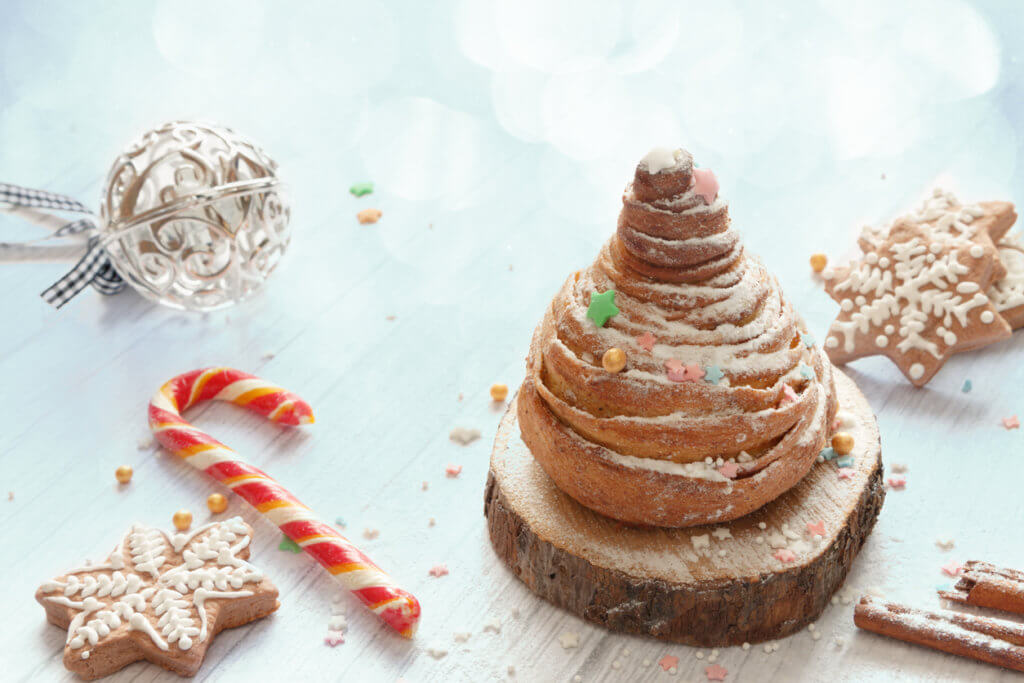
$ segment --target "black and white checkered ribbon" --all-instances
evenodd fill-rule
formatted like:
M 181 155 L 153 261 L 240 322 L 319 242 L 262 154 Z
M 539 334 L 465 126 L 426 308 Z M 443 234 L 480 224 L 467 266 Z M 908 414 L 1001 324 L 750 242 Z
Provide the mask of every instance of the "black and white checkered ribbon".
M 124 289 L 125 282 L 116 271 L 105 249 L 105 244 L 98 235 L 91 235 L 88 240 L 86 252 L 71 270 L 41 294 L 42 298 L 59 309 L 88 285 L 105 295 L 113 295 Z M 66 196 L 40 190 L 25 188 L 10 184 L 0 183 L 0 209 L 7 207 L 18 207 L 30 209 L 44 209 L 85 214 L 89 216 L 65 224 L 45 239 L 62 238 L 83 234 L 95 229 L 97 222 L 91 211 L 78 201 Z
M 40 190 L 36 190 L 5 183 L 0 183 L 0 203 L 30 208 L 41 208 L 90 214 L 90 210 L 78 201 L 66 196 Z

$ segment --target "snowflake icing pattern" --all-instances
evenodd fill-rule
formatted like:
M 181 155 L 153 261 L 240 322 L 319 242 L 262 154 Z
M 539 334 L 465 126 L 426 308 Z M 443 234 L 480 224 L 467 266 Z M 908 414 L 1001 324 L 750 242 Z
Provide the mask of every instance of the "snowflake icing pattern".
M 825 345 L 834 361 L 841 363 L 866 355 L 883 354 L 893 359 L 914 384 L 923 384 L 934 374 L 951 353 L 1009 335 L 1008 326 L 995 312 L 985 290 L 991 283 L 997 262 L 993 248 L 973 241 L 966 234 L 942 233 L 911 223 L 901 223 L 881 242 L 867 249 L 861 262 L 833 272 L 826 281 L 826 290 L 840 304 L 841 312 L 831 327 Z
M 37 592 L 37 600 L 51 611 L 51 605 L 65 606 L 73 614 L 68 624 L 67 648 L 72 651 L 83 650 L 78 656 L 83 660 L 89 657 L 89 648 L 103 647 L 117 636 L 124 636 L 133 631 L 143 632 L 154 647 L 164 652 L 176 650 L 189 651 L 198 643 L 204 644 L 215 627 L 211 620 L 207 602 L 258 598 L 262 603 L 271 592 L 276 603 L 276 589 L 263 579 L 263 575 L 245 560 L 252 532 L 240 517 L 236 517 L 222 522 L 207 524 L 189 533 L 177 533 L 170 537 L 159 530 L 140 526 L 134 526 L 104 564 L 81 567 L 42 585 Z

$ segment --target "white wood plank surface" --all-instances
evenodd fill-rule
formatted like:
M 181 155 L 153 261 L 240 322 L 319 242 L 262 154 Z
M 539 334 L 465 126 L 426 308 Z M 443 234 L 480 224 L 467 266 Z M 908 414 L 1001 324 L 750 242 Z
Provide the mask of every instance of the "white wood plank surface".
M 261 295 L 228 311 L 196 316 L 162 309 L 129 292 L 108 299 L 88 290 L 58 313 L 37 297 L 63 270 L 58 264 L 0 264 L 0 592 L 0 679 L 15 681 L 71 680 L 61 665 L 62 635 L 32 598 L 37 584 L 87 558 L 102 559 L 134 521 L 169 527 L 174 510 L 185 507 L 206 520 L 205 498 L 218 488 L 169 455 L 136 446 L 147 434 L 144 407 L 159 383 L 186 369 L 224 363 L 264 376 L 306 397 L 317 415 L 315 426 L 286 432 L 232 406 L 203 406 L 188 416 L 277 478 L 327 519 L 343 518 L 353 539 L 422 600 L 425 615 L 417 639 L 403 642 L 347 597 L 348 641 L 334 648 L 323 645 L 336 587 L 312 559 L 277 550 L 280 533 L 234 497 L 229 508 L 256 528 L 253 561 L 277 582 L 283 605 L 274 617 L 218 636 L 196 680 L 617 681 L 705 680 L 697 649 L 605 633 L 536 599 L 495 559 L 486 537 L 481 501 L 491 443 L 501 413 L 487 397 L 491 382 L 518 385 L 532 328 L 564 277 L 590 262 L 615 225 L 620 193 L 638 159 L 654 144 L 685 145 L 718 174 L 736 226 L 774 272 L 820 339 L 836 309 L 806 267 L 809 253 L 850 254 L 858 226 L 907 207 L 938 178 L 968 199 L 1017 198 L 1020 186 L 1021 17 L 1013 3 L 944 3 L 941 11 L 871 7 L 858 17 L 807 2 L 786 7 L 588 4 L 585 18 L 554 3 L 404 3 L 395 5 L 171 2 L 12 2 L 0 7 L 0 180 L 63 192 L 94 203 L 110 161 L 134 135 L 164 119 L 191 116 L 223 121 L 255 137 L 279 161 L 293 191 L 293 246 Z M 943 563 L 971 558 L 1024 567 L 1021 431 L 1004 431 L 999 418 L 1023 412 L 1022 334 L 1006 342 L 952 359 L 927 388 L 914 391 L 884 359 L 862 360 L 848 369 L 878 413 L 885 462 L 909 465 L 907 490 L 890 492 L 876 528 L 847 582 L 851 595 L 870 588 L 898 601 L 934 608 Z M 778 651 L 725 649 L 716 657 L 734 681 L 1011 681 L 1011 672 L 854 632 L 851 605 L 839 602 L 819 622 L 820 641 L 805 633 L 780 641 Z M 142 662 L 110 677 L 111 682 L 177 679 Z M 37 237 L 31 227 L 0 217 L 0 240 Z M 485 437 L 463 448 L 447 439 L 453 426 L 478 427 Z M 380 224 L 360 227 L 353 215 L 366 206 L 384 210 Z M 125 462 L 136 469 L 130 486 L 118 488 L 113 471 Z M 376 180 L 374 195 L 353 199 L 349 184 Z M 655 664 L 665 654 L 681 658 L 675 679 Z M 563 651 L 558 635 L 579 632 L 580 647 Z M 441 561 L 452 573 L 433 579 L 427 569 Z M 956 539 L 950 553 L 934 546 L 941 535 Z M 447 463 L 464 465 L 461 477 L 445 478 Z M 431 646 L 449 650 L 440 660 L 426 654 Z M 496 617 L 501 633 L 482 631 Z

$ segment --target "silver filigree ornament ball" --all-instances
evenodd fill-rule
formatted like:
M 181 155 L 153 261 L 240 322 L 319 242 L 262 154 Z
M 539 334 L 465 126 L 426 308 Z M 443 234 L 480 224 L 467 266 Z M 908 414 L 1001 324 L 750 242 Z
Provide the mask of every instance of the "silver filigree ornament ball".
M 290 207 L 274 161 L 252 141 L 225 127 L 177 120 L 146 133 L 117 158 L 106 180 L 100 212 L 104 244 L 117 272 L 145 297 L 174 308 L 204 311 L 230 306 L 257 291 L 277 264 L 289 245 Z

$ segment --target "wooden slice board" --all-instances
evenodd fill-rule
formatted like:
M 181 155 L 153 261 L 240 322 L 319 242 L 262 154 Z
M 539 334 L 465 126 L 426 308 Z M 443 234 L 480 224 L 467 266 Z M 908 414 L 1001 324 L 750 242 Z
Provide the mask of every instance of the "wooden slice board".
M 760 510 L 727 524 L 681 529 L 640 528 L 628 526 L 589 510 L 561 492 L 545 474 L 520 438 L 514 401 L 500 424 L 493 450 L 485 496 L 485 509 L 492 546 L 514 573 L 535 593 L 585 619 L 615 631 L 653 636 L 665 640 L 708 647 L 754 643 L 789 635 L 817 619 L 844 580 L 853 561 L 875 523 L 885 496 L 878 429 L 869 405 L 853 381 L 837 370 L 836 382 L 843 427 L 855 436 L 855 461 L 850 478 L 840 479 L 835 461 L 816 464 L 801 483 Z M 780 544 L 794 551 L 797 559 L 787 563 L 773 557 Z M 816 542 L 807 530 L 807 523 L 824 522 L 826 534 Z

